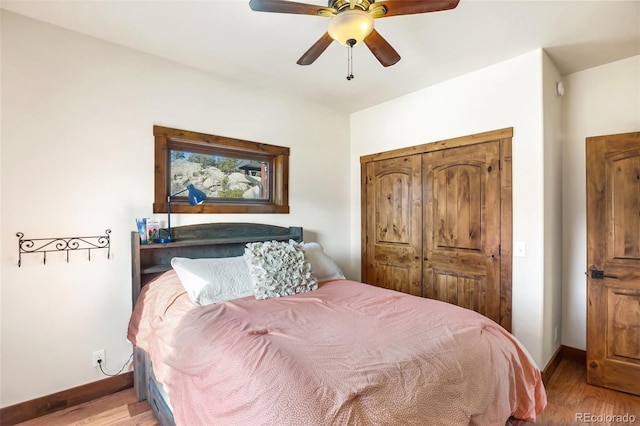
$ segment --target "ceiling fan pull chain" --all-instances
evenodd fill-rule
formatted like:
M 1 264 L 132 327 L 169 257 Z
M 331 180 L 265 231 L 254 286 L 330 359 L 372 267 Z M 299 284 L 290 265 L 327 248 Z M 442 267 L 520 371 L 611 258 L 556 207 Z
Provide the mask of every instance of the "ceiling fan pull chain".
M 353 66 L 352 51 L 353 47 L 356 43 L 356 39 L 349 39 L 348 41 L 347 39 L 348 51 L 348 74 L 346 78 L 350 81 L 354 78 L 353 71 Z

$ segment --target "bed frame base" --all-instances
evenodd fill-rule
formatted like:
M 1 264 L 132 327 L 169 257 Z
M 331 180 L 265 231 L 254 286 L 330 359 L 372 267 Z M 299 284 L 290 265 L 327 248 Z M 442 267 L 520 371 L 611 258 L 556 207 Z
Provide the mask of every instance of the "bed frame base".
M 134 372 L 134 387 L 139 401 L 147 400 L 160 426 L 175 426 L 175 421 L 169 403 L 165 398 L 165 396 L 160 390 L 160 385 L 155 379 L 152 372 L 152 367 L 150 359 L 147 353 L 143 350 L 134 346 L 134 361 L 135 365 Z

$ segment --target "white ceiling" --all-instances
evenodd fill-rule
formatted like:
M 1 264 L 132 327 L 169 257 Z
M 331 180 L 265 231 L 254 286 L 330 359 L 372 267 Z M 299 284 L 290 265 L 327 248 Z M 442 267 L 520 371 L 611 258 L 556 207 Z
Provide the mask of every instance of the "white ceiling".
M 193 1 L 171 0 L 73 0 L 2 0 L 0 6 L 7 10 L 185 64 L 235 80 L 258 90 L 266 88 L 284 92 L 346 112 L 353 112 L 539 48 L 545 49 L 563 75 L 640 54 L 640 1 L 596 0 L 547 1 L 543 0 L 461 0 L 457 8 L 449 11 L 384 18 L 375 20 L 376 29 L 398 52 L 403 59 L 389 68 L 382 67 L 364 45 L 355 46 L 353 54 L 354 80 L 347 81 L 347 49 L 335 42 L 310 66 L 298 66 L 295 61 L 326 31 L 329 19 L 315 16 L 254 12 L 249 9 L 248 0 L 209 0 Z M 316 0 L 307 3 L 327 5 Z

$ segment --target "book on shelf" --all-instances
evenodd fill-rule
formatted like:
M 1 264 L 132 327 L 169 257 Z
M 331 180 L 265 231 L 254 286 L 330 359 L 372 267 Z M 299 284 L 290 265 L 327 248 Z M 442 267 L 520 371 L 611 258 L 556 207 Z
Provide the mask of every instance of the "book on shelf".
M 149 244 L 155 242 L 153 241 L 159 238 L 160 223 L 158 219 L 154 218 L 148 218 L 146 219 L 147 229 L 147 236 Z
M 140 236 L 140 240 L 141 244 L 146 244 L 150 241 L 148 240 L 147 225 L 147 219 L 145 218 L 136 218 L 136 223 L 138 231 Z

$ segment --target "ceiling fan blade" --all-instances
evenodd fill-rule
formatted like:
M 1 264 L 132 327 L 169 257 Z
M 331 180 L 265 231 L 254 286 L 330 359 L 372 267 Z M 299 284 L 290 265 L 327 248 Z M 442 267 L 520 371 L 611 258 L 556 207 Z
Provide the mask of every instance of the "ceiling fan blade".
M 373 54 L 384 67 L 387 67 L 395 64 L 401 59 L 399 54 L 397 52 L 374 28 L 370 35 L 364 39 L 364 42 Z
M 380 7 L 384 6 L 386 13 L 379 18 L 385 17 L 433 12 L 447 10 L 457 7 L 459 0 L 388 0 L 374 3 L 376 7 Z
M 297 62 L 298 65 L 309 65 L 313 63 L 326 49 L 332 42 L 333 40 L 329 34 L 325 33 L 321 38 L 316 41 L 302 56 Z
M 249 5 L 253 11 L 297 14 L 312 15 L 319 15 L 319 11 L 327 10 L 334 15 L 336 10 L 317 5 L 281 0 L 250 0 Z

